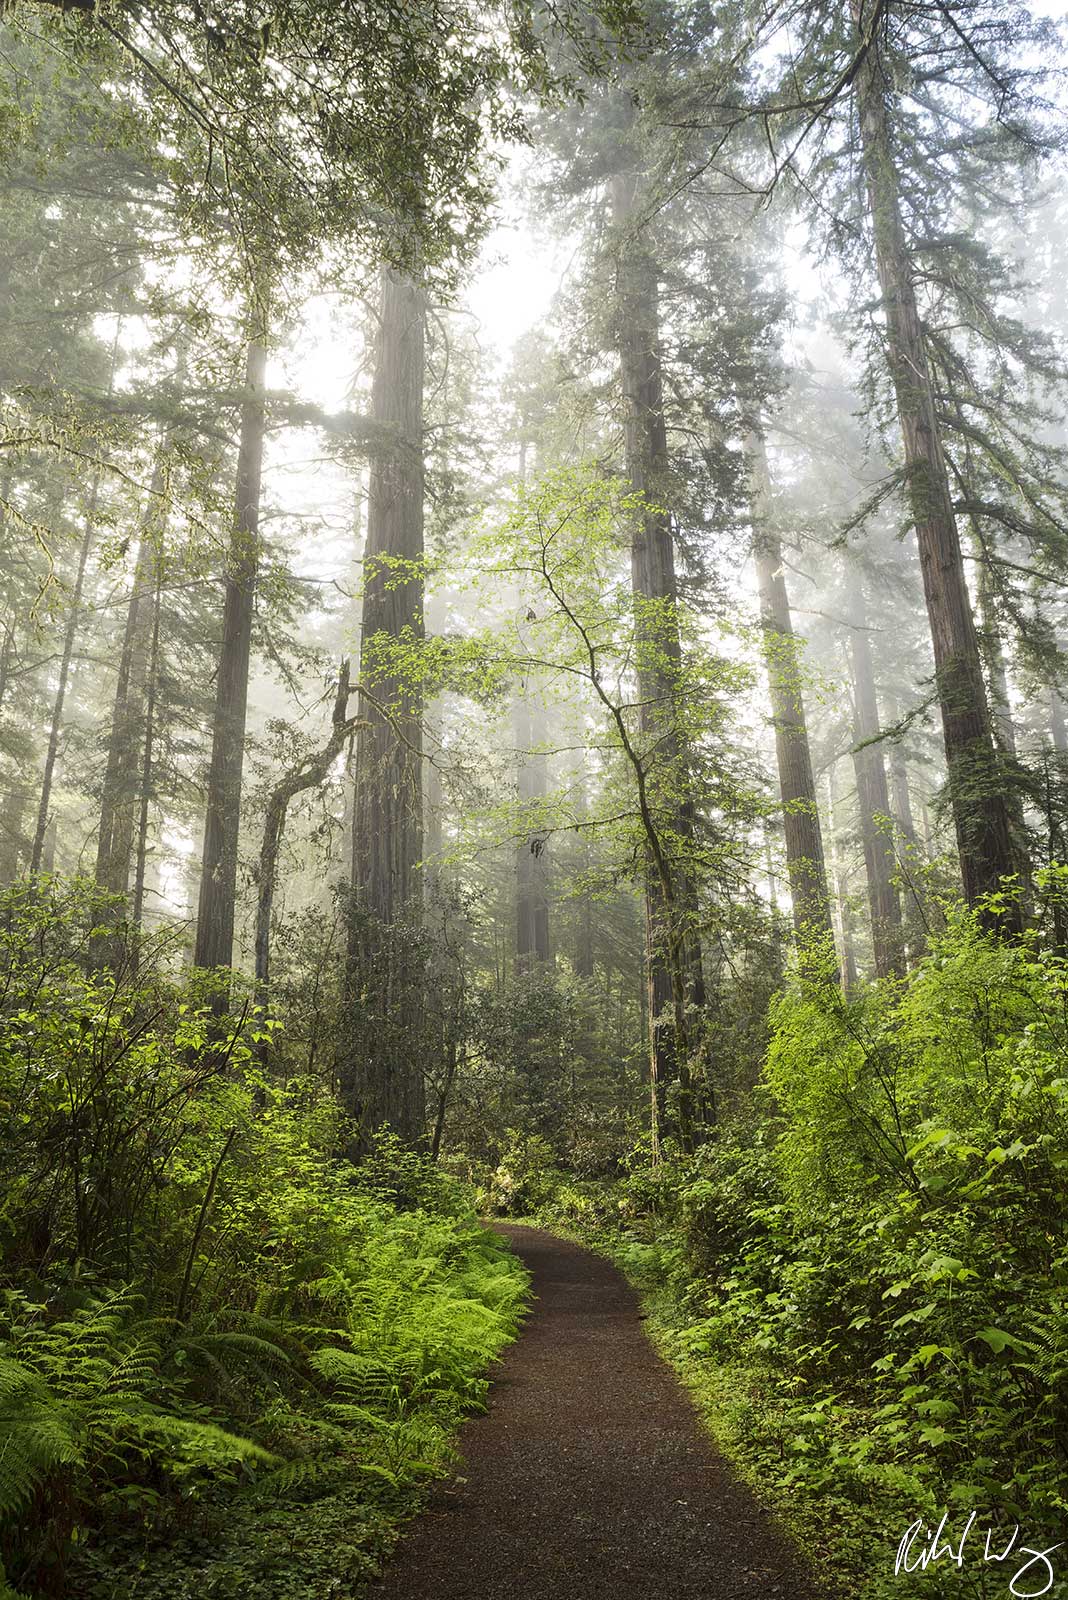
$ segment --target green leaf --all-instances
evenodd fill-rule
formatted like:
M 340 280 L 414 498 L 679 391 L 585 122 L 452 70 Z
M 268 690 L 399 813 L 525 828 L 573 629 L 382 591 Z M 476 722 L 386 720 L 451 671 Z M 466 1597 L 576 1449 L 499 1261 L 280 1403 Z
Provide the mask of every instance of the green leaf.
M 989 1327 L 978 1331 L 975 1337 L 983 1340 L 990 1348 L 994 1354 L 1003 1353 L 1006 1348 L 1014 1347 L 1019 1343 L 1014 1336 L 996 1328 Z

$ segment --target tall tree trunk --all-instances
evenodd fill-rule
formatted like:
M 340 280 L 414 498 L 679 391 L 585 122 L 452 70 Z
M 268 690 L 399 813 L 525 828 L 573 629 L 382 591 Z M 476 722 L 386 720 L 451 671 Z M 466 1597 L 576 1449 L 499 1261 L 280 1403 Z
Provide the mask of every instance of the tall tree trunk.
M 159 666 L 163 563 L 162 554 L 157 552 L 155 564 L 155 581 L 152 605 L 151 639 L 147 674 L 140 783 L 140 794 L 131 918 L 135 939 L 139 939 L 143 925 L 145 892 L 149 814 L 153 781 L 153 762 Z
M 417 690 L 387 653 L 402 640 L 417 646 L 424 633 L 423 523 L 424 519 L 423 399 L 425 364 L 425 292 L 419 283 L 386 268 L 381 279 L 381 302 L 372 402 L 374 422 L 395 435 L 392 444 L 375 452 L 370 471 L 362 605 L 359 714 L 362 724 L 356 736 L 353 823 L 353 910 L 349 954 L 349 1001 L 353 1027 L 341 1070 L 342 1092 L 364 1140 L 383 1122 L 409 1142 L 422 1136 L 425 1118 L 425 1084 L 414 1050 L 420 1027 L 420 976 L 412 948 L 413 929 L 421 918 L 422 883 L 417 869 L 422 857 L 421 707 Z
M 849 891 L 848 876 L 840 845 L 840 810 L 835 778 L 835 763 L 831 762 L 826 771 L 827 799 L 827 812 L 829 828 L 830 866 L 837 912 L 840 960 L 840 977 L 843 993 L 848 995 L 856 988 L 858 977 L 853 909 Z
M 862 51 L 856 86 L 862 148 L 872 219 L 876 262 L 886 321 L 889 362 L 903 439 L 911 512 L 916 528 L 933 647 L 947 761 L 949 790 L 966 899 L 972 905 L 999 889 L 1001 879 L 1015 870 L 1011 824 L 988 712 L 979 651 L 938 420 L 908 241 L 902 219 L 899 179 L 894 160 L 888 113 L 892 92 L 877 46 L 877 7 L 868 20 L 862 0 L 850 0 Z M 1007 917 L 1005 926 L 1019 927 L 1019 915 Z
M 925 949 L 928 930 L 919 873 L 920 863 L 928 858 L 919 838 L 913 814 L 907 758 L 902 742 L 895 738 L 889 743 L 888 762 L 894 819 L 898 837 L 903 842 L 902 867 L 907 886 L 904 901 L 908 965 L 914 965 Z M 901 702 L 895 702 L 893 714 L 895 721 L 900 721 L 902 714 Z
M 662 395 L 658 270 L 638 210 L 638 178 L 633 169 L 612 178 L 611 203 L 617 250 L 617 347 L 620 360 L 627 476 L 635 493 L 648 497 L 649 504 L 631 518 L 631 569 L 636 611 L 637 663 L 641 730 L 647 746 L 657 744 L 657 767 L 648 769 L 656 812 L 667 815 L 667 831 L 686 842 L 694 835 L 693 803 L 688 800 L 688 753 L 682 746 L 677 729 L 681 660 L 674 548 L 670 514 L 661 508 L 666 497 L 669 461 Z M 693 1141 L 692 1067 L 687 1009 L 703 1005 L 700 942 L 695 929 L 696 894 L 684 868 L 664 857 L 655 871 L 650 859 L 645 878 L 646 943 L 654 1149 L 665 1119 L 667 1087 L 674 1077 L 678 1084 L 677 1121 L 681 1148 L 688 1149 Z M 665 867 L 672 876 L 670 886 L 663 881 Z
M 135 828 L 142 748 L 141 729 L 153 625 L 154 568 L 159 559 L 157 522 L 150 509 L 141 535 L 121 647 L 103 783 L 97 853 L 96 880 L 101 887 L 118 896 L 127 892 Z M 154 472 L 151 489 L 152 505 L 162 489 L 163 475 L 161 461 Z
M 65 631 L 58 682 L 53 708 L 35 830 L 30 852 L 30 872 L 35 873 L 43 867 L 49 821 L 49 808 L 60 737 L 72 655 L 81 618 L 81 603 L 88 560 L 95 534 L 101 475 L 99 467 L 93 476 L 79 551 L 70 611 Z M 118 365 L 122 318 L 117 320 L 109 358 L 107 397 L 112 397 Z M 3 678 L 7 676 L 8 638 L 4 639 Z M 10 487 L 10 468 L 5 481 L 5 500 Z M 52 840 L 53 856 L 55 833 L 53 829 Z M 0 699 L 4 689 L 0 685 Z
M 900 739 L 893 739 L 889 746 L 889 766 L 894 818 L 901 835 L 909 849 L 919 851 L 920 845 L 913 813 L 906 753 Z M 900 720 L 901 710 L 899 703 L 895 709 L 895 719 Z
M 858 576 L 852 574 L 849 603 L 851 629 L 849 643 L 854 706 L 854 767 L 856 776 L 872 933 L 876 977 L 900 976 L 903 971 L 902 922 L 899 895 L 894 883 L 895 859 L 889 793 L 882 745 L 876 742 L 881 734 L 875 678 L 864 596 Z
M 0 479 L 0 561 L 5 573 L 3 592 L 3 637 L 0 643 L 0 706 L 4 701 L 11 679 L 11 673 L 16 654 L 17 633 L 19 622 L 23 620 L 22 609 L 15 601 L 12 568 L 12 552 L 5 548 L 8 522 L 6 511 L 10 500 L 14 475 L 12 464 L 9 458 L 4 464 L 3 474 Z
M 779 875 L 774 860 L 773 830 L 770 818 L 764 817 L 762 830 L 764 849 L 765 873 L 769 904 L 773 916 L 777 917 L 779 910 L 777 883 Z
M 94 537 L 99 489 L 99 472 L 94 477 L 86 511 L 68 617 L 64 633 L 58 680 L 53 704 L 34 835 L 31 847 L 29 869 L 32 875 L 41 870 L 50 818 L 51 794 L 63 725 L 64 709 L 69 680 L 70 666 L 81 616 L 83 589 L 88 560 Z
M 771 519 L 771 486 L 763 437 L 753 430 L 748 439 L 752 479 L 752 508 L 757 582 L 772 716 L 794 924 L 799 940 L 832 934 L 819 812 L 800 677 L 800 664 L 783 567 L 782 545 Z
M 986 668 L 993 732 L 996 743 L 1003 753 L 1015 759 L 1017 752 L 1016 735 L 1012 715 L 1005 650 L 997 608 L 995 588 L 989 564 L 977 533 L 973 532 L 972 549 L 976 564 L 980 628 L 978 635 L 981 655 Z
M 1001 622 L 998 614 L 995 588 L 990 564 L 974 524 L 972 547 L 976 562 L 980 627 L 979 638 L 981 656 L 986 672 L 994 741 L 999 763 L 1004 775 L 1003 785 L 1017 870 L 1024 889 L 1024 903 L 1029 903 L 1031 884 L 1031 864 L 1022 790 L 1015 778 L 1018 757 L 1016 734 L 1012 713 L 1007 664 Z
M 195 964 L 206 969 L 232 966 L 243 768 L 253 612 L 260 550 L 259 525 L 265 426 L 266 308 L 261 300 L 255 299 L 250 314 L 233 521 L 228 554 L 221 638 L 216 675 L 216 690 L 197 916 Z
M 547 836 L 536 827 L 516 845 L 516 971 L 527 972 L 550 961 L 550 935 Z M 545 738 L 545 716 L 540 704 L 534 704 L 527 698 L 529 693 L 538 694 L 537 685 L 528 681 L 520 685 L 514 708 L 513 725 L 518 765 L 518 795 L 521 806 L 535 808 L 548 794 L 548 770 L 546 752 L 537 748 Z

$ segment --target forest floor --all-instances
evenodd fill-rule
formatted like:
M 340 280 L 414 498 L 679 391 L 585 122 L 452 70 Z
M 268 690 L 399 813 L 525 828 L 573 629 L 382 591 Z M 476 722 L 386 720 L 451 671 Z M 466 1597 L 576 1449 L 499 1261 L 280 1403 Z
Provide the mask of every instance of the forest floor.
M 575 1244 L 533 1228 L 495 1223 L 532 1273 L 535 1306 L 524 1332 L 508 1352 L 491 1390 L 489 1411 L 466 1424 L 460 1437 L 461 1471 L 438 1487 L 371 1593 L 374 1600 L 649 1600 L 814 1599 L 819 1590 L 800 1555 L 753 1495 L 734 1478 L 707 1435 L 683 1386 L 646 1339 L 636 1295 L 613 1265 Z

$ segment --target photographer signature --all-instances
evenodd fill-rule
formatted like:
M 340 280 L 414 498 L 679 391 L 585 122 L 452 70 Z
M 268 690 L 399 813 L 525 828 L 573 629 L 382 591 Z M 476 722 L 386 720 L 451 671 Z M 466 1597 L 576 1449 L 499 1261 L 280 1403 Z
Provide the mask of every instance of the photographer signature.
M 982 1530 L 975 1528 L 977 1513 L 970 1513 L 955 1544 L 947 1529 L 949 1515 L 947 1511 L 934 1531 L 920 1517 L 907 1528 L 899 1543 L 894 1569 L 895 1574 L 916 1572 L 946 1560 L 962 1570 L 966 1559 L 965 1547 L 971 1540 L 968 1555 L 985 1563 L 1012 1563 L 1012 1575 L 1009 1580 L 1009 1593 L 1019 1600 L 1036 1600 L 1050 1591 L 1054 1581 L 1054 1567 L 1049 1557 L 1063 1545 L 1062 1541 L 1042 1549 L 1019 1543 L 1020 1529 L 1018 1524 L 1006 1542 L 1004 1530 L 987 1529 L 982 1543 Z

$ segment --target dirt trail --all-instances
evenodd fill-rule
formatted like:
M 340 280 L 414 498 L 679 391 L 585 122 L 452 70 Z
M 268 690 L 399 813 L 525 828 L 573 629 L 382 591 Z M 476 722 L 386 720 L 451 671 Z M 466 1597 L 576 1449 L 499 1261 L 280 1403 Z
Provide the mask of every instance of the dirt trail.
M 490 1411 L 466 1423 L 461 1436 L 462 1464 L 457 1478 L 438 1487 L 426 1511 L 413 1522 L 381 1581 L 371 1586 L 369 1600 L 734 1600 L 812 1600 L 817 1591 L 795 1550 L 727 1468 L 704 1433 L 686 1392 L 643 1334 L 636 1297 L 617 1270 L 589 1252 L 534 1229 L 500 1225 L 533 1275 L 535 1309 L 492 1386 Z

